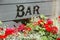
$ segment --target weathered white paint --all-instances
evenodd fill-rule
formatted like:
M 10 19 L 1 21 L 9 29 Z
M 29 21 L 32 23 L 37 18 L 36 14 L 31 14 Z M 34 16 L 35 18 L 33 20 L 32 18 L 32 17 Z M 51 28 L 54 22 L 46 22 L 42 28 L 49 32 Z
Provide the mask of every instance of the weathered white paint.
M 60 16 L 60 0 L 56 0 L 56 10 L 55 15 L 56 17 Z M 56 24 L 59 30 L 58 33 L 60 38 L 60 23 L 58 22 L 56 22 Z
M 17 8 L 16 5 L 0 5 L 0 20 L 10 20 L 15 19 L 17 12 L 17 10 L 16 12 Z M 27 4 L 21 4 L 19 5 L 24 5 L 25 7 L 25 12 L 28 6 L 31 6 L 31 12 L 33 10 L 33 6 L 38 5 L 40 6 L 40 10 L 39 10 L 41 14 L 50 15 L 51 15 L 52 11 L 52 2 L 48 2 L 44 3 L 39 3 Z M 49 1 L 47 0 L 0 0 L 0 4 L 11 3 L 20 3 L 27 2 L 31 2 L 44 1 Z M 30 16 L 28 14 L 28 17 L 32 17 Z M 25 17 L 25 16 L 23 17 L 24 19 Z M 18 19 L 20 19 L 19 17 Z M 26 17 L 27 17 L 27 16 L 26 16 Z
M 16 10 L 17 10 L 16 5 L 0 5 L 0 20 L 11 20 L 15 19 L 16 13 L 17 13 Z M 32 7 L 37 4 L 38 5 L 40 6 L 40 12 L 41 14 L 50 15 L 52 14 L 52 5 L 53 7 L 52 2 L 49 2 L 45 3 L 37 3 L 33 4 L 35 3 L 31 4 L 22 4 L 27 7 L 26 8 L 28 7 L 26 6 L 31 6 Z M 0 0 L 0 4 L 13 3 L 18 3 L 31 2 L 44 1 L 51 1 L 49 0 Z M 7 22 L 3 23 L 6 25 L 10 25 L 7 27 L 12 27 L 14 25 L 18 25 L 14 22 L 10 21 L 11 22 Z M 20 23 L 19 22 L 19 24 L 20 24 Z M 4 26 L 5 25 L 3 25 L 3 26 Z
M 56 17 L 58 17 L 60 9 L 59 8 L 60 4 L 59 6 L 60 1 L 58 0 L 56 0 L 56 12 L 55 13 Z
M 48 0 L 0 0 L 0 4 L 9 3 L 18 3 L 27 2 L 31 2 L 42 1 L 50 1 Z

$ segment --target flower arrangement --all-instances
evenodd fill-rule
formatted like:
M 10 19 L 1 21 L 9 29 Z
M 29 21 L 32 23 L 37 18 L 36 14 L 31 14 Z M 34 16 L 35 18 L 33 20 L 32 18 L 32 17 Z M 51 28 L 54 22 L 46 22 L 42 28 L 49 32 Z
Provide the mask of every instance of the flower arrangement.
M 58 30 L 57 26 L 54 25 L 54 21 L 52 19 L 48 18 L 46 18 L 46 17 L 41 15 L 41 16 L 38 17 L 38 20 L 34 21 L 34 19 L 29 19 L 30 22 L 29 23 L 25 22 L 26 23 L 21 24 L 17 27 L 11 27 L 13 28 L 8 27 L 4 29 L 5 28 L 0 28 L 0 31 L 4 31 L 4 34 L 0 35 L 0 39 L 10 40 L 8 39 L 10 38 L 11 40 L 11 38 L 15 40 L 15 39 L 18 40 L 60 40 L 60 38 L 58 38 Z M 26 20 L 25 18 L 24 20 Z M 59 18 L 60 18 L 60 17 L 59 16 Z M 31 22 L 31 20 L 32 20 L 32 21 Z M 1 22 L 0 21 L 0 23 L 1 23 Z

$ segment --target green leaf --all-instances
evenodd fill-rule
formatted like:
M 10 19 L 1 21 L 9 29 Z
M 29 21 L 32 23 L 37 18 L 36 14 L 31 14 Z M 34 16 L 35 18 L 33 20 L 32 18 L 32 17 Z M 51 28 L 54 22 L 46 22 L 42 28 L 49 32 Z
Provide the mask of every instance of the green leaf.
M 42 35 L 41 40 L 47 40 L 49 39 L 45 36 L 43 36 Z
M 48 35 L 48 40 L 53 40 L 53 38 L 49 36 Z
M 1 20 L 0 23 L 1 26 L 3 24 Z
M 44 18 L 44 15 L 42 14 L 39 16 L 42 18 Z
M 39 26 L 36 26 L 36 30 L 39 30 Z
M 45 32 L 43 31 L 39 31 L 39 33 L 41 36 L 45 35 Z

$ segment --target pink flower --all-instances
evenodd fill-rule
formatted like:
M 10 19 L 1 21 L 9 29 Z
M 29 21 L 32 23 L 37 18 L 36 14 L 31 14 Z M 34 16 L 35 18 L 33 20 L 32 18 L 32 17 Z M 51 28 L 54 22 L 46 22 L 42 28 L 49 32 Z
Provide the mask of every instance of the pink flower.
M 47 19 L 47 24 L 52 25 L 53 25 L 53 21 L 51 19 Z
M 23 31 L 25 27 L 25 26 L 26 25 L 22 24 L 18 26 L 18 31 Z
M 33 24 L 34 26 L 38 25 L 38 22 L 34 22 Z

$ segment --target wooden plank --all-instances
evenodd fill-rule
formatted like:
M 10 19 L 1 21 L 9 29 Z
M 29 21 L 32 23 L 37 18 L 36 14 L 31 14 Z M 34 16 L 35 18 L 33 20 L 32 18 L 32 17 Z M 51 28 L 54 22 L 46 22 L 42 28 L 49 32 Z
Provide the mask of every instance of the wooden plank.
M 4 21 L 5 20 L 23 19 L 23 18 L 29 18 L 33 16 L 38 16 L 39 14 L 36 13 L 36 14 L 33 15 L 34 6 L 38 5 L 39 6 L 39 10 L 38 10 L 40 14 L 51 15 L 52 12 L 52 2 L 45 2 L 45 3 L 41 3 L 42 1 L 41 2 L 31 2 L 28 4 L 28 2 L 26 3 L 25 1 L 24 3 L 16 3 L 17 4 L 13 3 L 13 5 L 11 3 L 8 4 L 6 3 L 6 4 L 3 3 L 3 4 L 2 3 L 0 4 L 0 20 Z M 18 17 L 16 18 L 16 15 L 17 15 L 17 6 L 16 5 L 20 6 L 19 5 L 23 5 L 24 6 L 24 13 L 25 13 L 22 17 Z M 29 13 L 27 13 L 27 15 L 25 16 L 26 13 L 28 9 L 29 6 L 31 10 L 31 13 L 32 15 L 29 15 Z M 19 12 L 19 15 L 23 14 Z M 24 3 L 26 3 L 25 5 Z M 44 2 L 44 1 L 43 2 Z M 11 5 L 10 4 L 11 4 Z
M 27 2 L 31 2 L 42 1 L 51 1 L 49 0 L 0 0 L 0 4 L 11 3 L 21 3 L 24 2 L 22 3 Z

